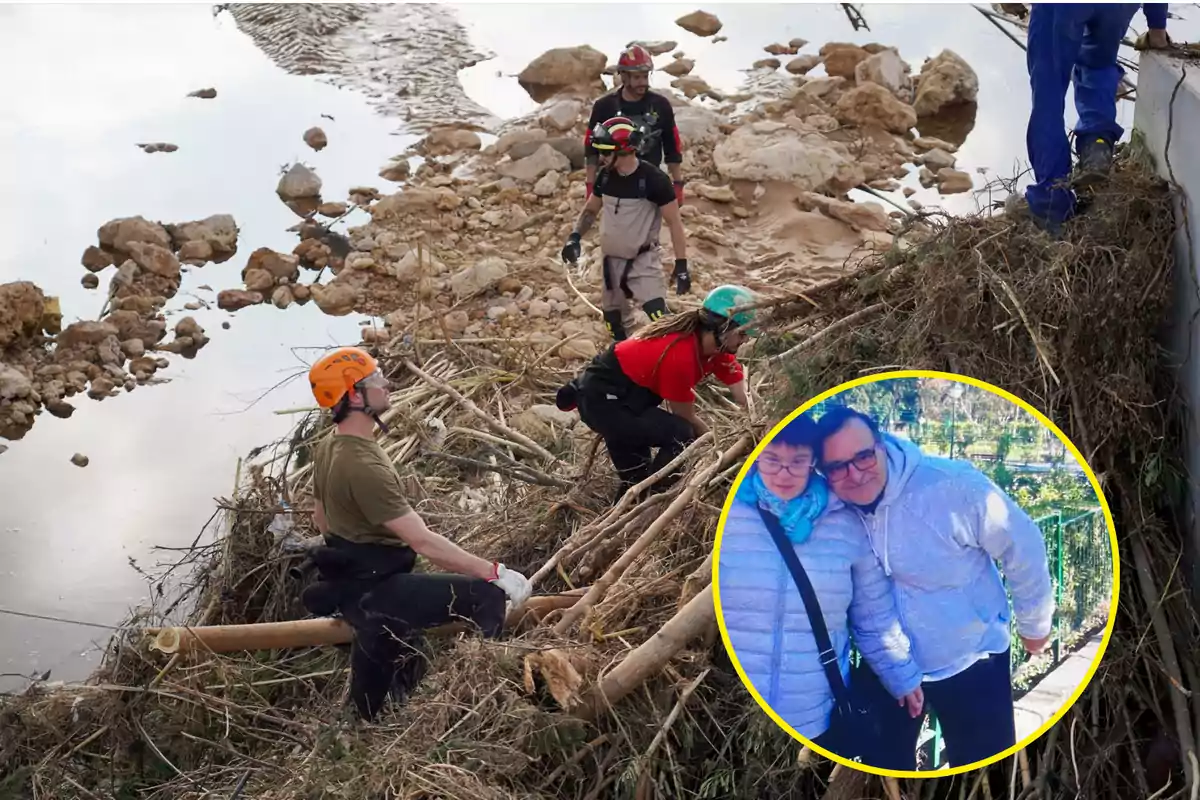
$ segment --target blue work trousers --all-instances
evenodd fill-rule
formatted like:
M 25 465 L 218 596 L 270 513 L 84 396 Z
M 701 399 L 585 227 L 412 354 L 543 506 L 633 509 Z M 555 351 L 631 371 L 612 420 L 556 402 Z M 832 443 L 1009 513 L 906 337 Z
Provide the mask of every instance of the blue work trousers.
M 1116 121 L 1116 92 L 1124 72 L 1117 61 L 1120 42 L 1140 4 L 1081 3 L 1033 3 L 1029 19 L 1027 62 L 1032 94 L 1032 109 L 1027 130 L 1027 148 L 1036 183 L 1028 187 L 1025 194 L 1033 215 L 1062 222 L 1073 214 L 1075 206 L 1074 194 L 1064 185 L 1071 171 L 1071 151 L 1064 123 L 1065 101 L 1068 85 L 1073 82 L 1075 102 L 1079 119 L 1075 129 L 1077 146 L 1094 136 L 1115 144 L 1124 131 Z

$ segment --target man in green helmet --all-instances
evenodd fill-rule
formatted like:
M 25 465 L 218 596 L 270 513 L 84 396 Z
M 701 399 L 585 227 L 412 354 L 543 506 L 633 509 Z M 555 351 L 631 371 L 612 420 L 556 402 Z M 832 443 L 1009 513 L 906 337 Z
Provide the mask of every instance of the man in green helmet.
M 618 499 L 630 488 L 671 462 L 694 439 L 709 429 L 695 412 L 695 387 L 710 374 L 729 387 L 734 400 L 744 408 L 748 407 L 743 368 L 735 357 L 740 346 L 758 333 L 749 327 L 753 322 L 754 310 L 734 310 L 753 303 L 756 297 L 745 287 L 726 285 L 709 291 L 701 308 L 661 318 L 597 356 L 575 379 L 559 389 L 556 401 L 561 410 L 579 409 L 582 421 L 603 437 L 620 481 Z M 674 478 L 659 483 L 660 488 L 669 484 Z

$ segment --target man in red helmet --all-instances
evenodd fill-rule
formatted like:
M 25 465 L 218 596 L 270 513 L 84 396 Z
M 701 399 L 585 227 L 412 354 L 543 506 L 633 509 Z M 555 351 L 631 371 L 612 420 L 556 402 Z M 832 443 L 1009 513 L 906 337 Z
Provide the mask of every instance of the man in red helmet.
M 691 286 L 687 260 L 686 239 L 675 191 L 663 170 L 639 158 L 639 151 L 646 132 L 626 117 L 614 117 L 595 126 L 590 132 L 589 143 L 601 163 L 593 190 L 562 253 L 563 262 L 574 264 L 579 260 L 581 239 L 604 211 L 600 245 L 603 258 L 604 290 L 602 296 L 602 311 L 605 324 L 615 341 L 623 341 L 633 321 L 632 301 L 636 299 L 652 322 L 667 314 L 659 235 L 663 220 L 668 224 L 675 257 L 674 277 L 677 294 L 687 293 Z
M 683 203 L 682 145 L 672 105 L 666 97 L 649 89 L 650 74 L 653 69 L 652 56 L 643 46 L 633 45 L 623 52 L 618 61 L 618 73 L 621 79 L 619 87 L 598 99 L 593 106 L 584 142 L 586 158 L 586 178 L 589 198 L 592 192 L 597 172 L 597 158 L 591 147 L 592 132 L 597 124 L 614 117 L 625 117 L 647 131 L 639 154 L 642 159 L 659 168 L 665 162 L 672 181 L 677 203 Z

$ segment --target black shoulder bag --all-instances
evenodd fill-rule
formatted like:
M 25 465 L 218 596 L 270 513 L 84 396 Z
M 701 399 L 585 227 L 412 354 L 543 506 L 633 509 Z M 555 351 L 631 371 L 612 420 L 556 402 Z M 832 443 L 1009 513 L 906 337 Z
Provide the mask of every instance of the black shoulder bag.
M 840 672 L 837 654 L 834 650 L 815 591 L 778 518 L 760 506 L 758 510 L 784 561 L 802 598 L 819 652 L 819 659 L 834 697 L 834 705 L 828 730 L 831 747 L 826 748 L 854 761 L 862 761 L 861 753 L 873 751 L 866 740 L 879 734 L 872 722 L 869 710 L 855 704 Z M 849 746 L 849 742 L 856 742 L 856 746 Z

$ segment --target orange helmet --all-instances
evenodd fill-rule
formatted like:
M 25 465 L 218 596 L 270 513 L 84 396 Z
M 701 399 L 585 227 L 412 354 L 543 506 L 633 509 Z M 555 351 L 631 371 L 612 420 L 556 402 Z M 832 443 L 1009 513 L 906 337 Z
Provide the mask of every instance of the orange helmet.
M 355 347 L 342 347 L 329 352 L 314 363 L 309 372 L 310 385 L 314 396 L 321 408 L 328 409 L 338 404 L 346 394 L 357 386 L 386 388 L 388 382 L 380 370 L 376 359 L 362 349 Z

